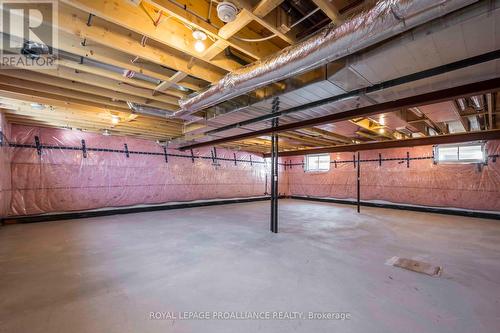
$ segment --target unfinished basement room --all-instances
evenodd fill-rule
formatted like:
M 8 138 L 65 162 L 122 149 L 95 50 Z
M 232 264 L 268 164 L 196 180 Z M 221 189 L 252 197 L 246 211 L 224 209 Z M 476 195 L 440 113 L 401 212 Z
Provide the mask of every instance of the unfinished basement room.
M 331 333 L 500 333 L 500 0 L 0 0 L 0 333 L 224 333 Z

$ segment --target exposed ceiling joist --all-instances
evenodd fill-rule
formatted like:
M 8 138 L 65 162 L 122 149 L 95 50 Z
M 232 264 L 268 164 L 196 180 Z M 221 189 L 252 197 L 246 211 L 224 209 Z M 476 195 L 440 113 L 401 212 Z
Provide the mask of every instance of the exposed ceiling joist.
M 159 95 L 153 96 L 152 91 L 147 89 L 131 86 L 119 81 L 108 79 L 92 74 L 82 72 L 78 72 L 69 68 L 60 66 L 56 69 L 32 69 L 32 71 L 39 73 L 64 79 L 68 79 L 74 81 L 106 89 L 117 91 L 131 95 L 142 97 L 150 100 L 154 100 L 162 103 L 164 108 L 167 110 L 173 110 L 177 109 L 177 99 L 173 97 L 165 95 Z
M 155 26 L 147 15 L 137 7 L 124 1 L 117 2 L 115 1 L 111 2 L 98 0 L 60 0 L 63 2 L 80 10 L 93 14 L 102 19 L 132 31 L 143 36 L 156 41 L 164 45 L 191 56 L 205 62 L 200 54 L 193 47 L 195 41 L 192 35 L 192 29 L 186 25 L 187 18 L 182 23 L 175 20 L 169 20 L 168 24 L 162 24 Z M 206 62 L 223 69 L 229 71 L 238 67 L 240 65 L 228 59 L 222 59 L 217 62 L 214 61 Z M 161 8 L 163 10 L 169 9 L 173 11 L 180 8 L 167 1 Z M 208 24 L 203 30 L 212 35 L 216 34 L 215 28 Z M 251 56 L 263 56 L 263 53 L 255 54 L 255 51 Z
M 254 14 L 255 15 L 261 18 L 262 18 L 268 14 L 274 9 L 281 4 L 285 0 L 260 0 L 258 4 L 252 10 Z
M 312 0 L 337 26 L 341 24 L 343 20 L 337 8 L 332 2 L 331 0 Z
M 161 66 L 163 57 L 159 55 L 156 58 L 153 53 L 141 53 L 149 50 L 147 45 L 143 48 L 139 45 L 135 51 L 135 45 L 139 42 L 130 41 L 132 44 L 123 43 L 122 47 L 130 46 L 125 50 L 118 47 L 119 43 L 112 45 L 113 49 L 108 45 L 100 44 L 91 40 L 86 40 L 79 37 L 62 32 L 60 32 L 59 49 L 75 55 L 104 63 L 146 75 L 162 81 L 169 81 L 171 78 L 169 71 Z M 196 64 L 189 69 L 187 66 L 188 62 L 184 59 L 185 63 L 185 69 L 189 71 L 189 74 L 195 71 L 200 79 L 212 79 L 217 80 L 221 77 L 222 73 L 203 72 L 203 68 L 199 70 Z M 179 83 L 179 85 L 196 91 L 204 87 L 204 85 L 192 78 L 188 78 Z M 104 43 L 108 41 L 104 36 L 99 42 Z M 139 53 L 133 52 L 138 50 Z M 179 65 L 178 61 L 175 65 Z
M 187 74 L 181 71 L 178 71 L 171 77 L 169 81 L 164 81 L 154 88 L 155 93 L 156 92 L 158 91 L 162 92 L 167 90 L 173 85 L 184 79 L 187 75 Z
M 132 59 L 136 57 L 150 61 L 157 64 L 167 66 L 177 71 L 181 71 L 209 82 L 215 82 L 221 78 L 225 71 L 239 67 L 239 64 L 233 63 L 222 71 L 218 66 L 202 62 L 193 64 L 193 66 L 189 66 L 189 60 L 186 56 L 174 51 L 170 52 L 164 48 L 160 48 L 155 44 L 151 43 L 141 44 L 141 41 L 132 34 L 127 34 L 122 31 L 119 31 L 109 23 L 99 21 L 89 26 L 86 19 L 85 13 L 71 7 L 62 5 L 59 15 L 58 20 L 59 29 L 66 33 L 77 37 L 76 41 L 78 46 L 85 38 L 89 42 L 93 42 L 116 50 L 130 55 Z M 61 34 L 60 39 L 63 43 L 68 38 Z M 95 52 L 99 49 L 89 44 L 89 48 Z M 60 48 L 65 45 L 60 43 Z M 162 78 L 165 82 L 168 79 Z M 191 51 L 193 48 L 189 44 Z
M 41 85 L 45 85 L 45 89 L 47 89 L 51 86 L 73 90 L 77 93 L 79 92 L 107 98 L 111 100 L 126 102 L 128 101 L 143 105 L 147 105 L 152 107 L 161 108 L 165 107 L 164 103 L 137 96 L 98 87 L 84 83 L 73 81 L 66 79 L 25 70 L 7 70 L 2 72 L 2 77 L 10 77 L 5 81 L 16 82 L 17 78 L 22 78 L 22 80 L 36 83 L 39 88 L 36 89 L 40 90 Z M 26 88 L 32 84 L 26 83 Z
M 65 59 L 61 59 L 57 61 L 59 65 L 64 67 L 71 68 L 77 71 L 92 74 L 113 80 L 125 83 L 134 86 L 151 90 L 155 90 L 157 86 L 153 83 L 138 79 L 128 77 L 123 74 L 116 73 L 111 71 L 94 66 L 84 63 L 80 63 Z M 168 87 L 163 90 L 166 95 L 173 96 L 172 103 L 174 103 L 176 99 L 184 97 L 186 94 L 178 90 L 171 89 L 167 91 Z M 170 81 L 164 81 L 170 83 L 169 88 L 175 83 Z
M 489 130 L 491 131 L 472 132 L 435 136 L 397 140 L 356 144 L 338 146 L 313 149 L 307 149 L 292 151 L 279 152 L 279 156 L 293 156 L 309 154 L 340 152 L 353 152 L 367 150 L 406 147 L 429 145 L 466 142 L 480 140 L 495 140 L 500 139 L 500 130 Z M 271 154 L 264 154 L 267 158 Z

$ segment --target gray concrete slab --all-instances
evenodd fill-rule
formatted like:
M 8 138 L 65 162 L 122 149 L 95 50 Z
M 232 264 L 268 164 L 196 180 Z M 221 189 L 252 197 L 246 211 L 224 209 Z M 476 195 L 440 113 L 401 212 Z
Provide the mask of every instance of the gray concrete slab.
M 269 202 L 260 202 L 33 224 L 6 226 L 0 229 L 0 332 L 72 332 L 385 332 L 499 332 L 500 323 L 500 225 L 497 221 L 375 208 L 362 208 L 362 214 L 357 214 L 353 206 L 280 199 L 280 234 L 269 233 Z M 306 317 L 312 312 L 350 312 L 350 320 L 182 320 L 150 320 L 150 312 L 167 312 L 178 317 L 178 311 L 275 312 L 303 312 Z M 385 261 L 394 256 L 416 259 L 442 266 L 444 270 L 441 277 L 432 277 L 386 265 Z

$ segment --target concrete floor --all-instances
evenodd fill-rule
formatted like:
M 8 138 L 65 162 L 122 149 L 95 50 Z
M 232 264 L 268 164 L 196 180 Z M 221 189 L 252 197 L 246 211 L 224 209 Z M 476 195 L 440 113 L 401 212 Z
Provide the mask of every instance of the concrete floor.
M 0 332 L 93 332 L 399 332 L 499 332 L 500 323 L 500 225 L 497 221 L 364 207 L 358 216 L 353 206 L 290 200 L 280 200 L 280 234 L 268 233 L 269 202 L 259 202 L 54 222 L 6 226 L 0 229 Z M 327 312 L 350 312 L 351 320 L 149 320 L 150 312 L 217 311 L 272 311 Z M 442 277 L 432 277 L 385 265 L 385 261 L 394 256 L 413 258 L 444 266 Z

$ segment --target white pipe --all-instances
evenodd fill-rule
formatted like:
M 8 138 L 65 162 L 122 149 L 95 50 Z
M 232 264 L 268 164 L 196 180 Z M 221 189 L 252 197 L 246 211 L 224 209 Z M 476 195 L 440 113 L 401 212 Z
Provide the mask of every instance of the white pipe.
M 479 0 L 381 0 L 371 9 L 346 22 L 337 28 L 331 25 L 322 32 L 300 43 L 289 47 L 270 57 L 227 74 L 218 82 L 203 91 L 179 101 L 181 109 L 173 115 L 177 117 L 193 113 L 266 85 L 292 76 L 346 56 L 383 41 L 391 37 L 457 10 L 478 1 Z

